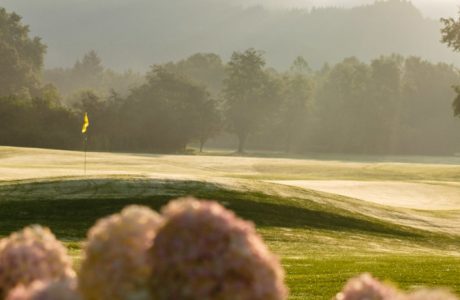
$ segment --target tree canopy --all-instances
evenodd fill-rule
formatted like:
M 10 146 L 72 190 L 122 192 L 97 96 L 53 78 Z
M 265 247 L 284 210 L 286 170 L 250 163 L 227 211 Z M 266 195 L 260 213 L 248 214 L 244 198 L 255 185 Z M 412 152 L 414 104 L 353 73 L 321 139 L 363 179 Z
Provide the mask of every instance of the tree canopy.
M 456 52 L 460 52 L 460 16 L 458 19 L 450 18 L 445 18 L 441 19 L 444 26 L 441 31 L 442 33 L 442 42 L 446 44 Z M 457 95 L 453 103 L 454 115 L 460 117 L 460 86 L 456 85 L 454 89 Z
M 5 9 L 0 7 L 0 96 L 6 96 L 16 94 L 22 94 L 28 96 L 34 95 L 39 87 L 40 75 L 43 64 L 43 60 L 46 48 L 39 37 L 30 37 L 30 31 L 27 25 L 22 24 L 20 16 L 15 13 L 8 13 Z
M 262 53 L 253 49 L 249 49 L 244 52 L 234 52 L 228 65 L 225 78 L 223 91 L 225 102 L 224 114 L 226 118 L 229 129 L 237 135 L 239 141 L 238 152 L 244 152 L 244 148 L 249 134 L 253 133 L 269 119 L 275 107 L 277 99 L 278 92 L 275 80 L 271 80 L 269 74 L 264 70 L 265 62 Z

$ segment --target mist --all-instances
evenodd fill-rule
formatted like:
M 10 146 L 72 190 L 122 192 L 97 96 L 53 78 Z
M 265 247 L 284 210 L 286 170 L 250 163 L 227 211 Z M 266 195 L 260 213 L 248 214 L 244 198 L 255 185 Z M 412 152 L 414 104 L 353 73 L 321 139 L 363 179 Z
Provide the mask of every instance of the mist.
M 414 1 L 415 7 L 405 1 L 393 0 L 387 3 L 368 1 L 345 1 L 253 0 L 247 1 L 195 0 L 152 1 L 138 0 L 127 2 L 118 0 L 101 1 L 72 0 L 60 2 L 48 0 L 3 0 L 2 4 L 8 9 L 19 13 L 30 27 L 33 34 L 41 37 L 48 46 L 45 61 L 45 68 L 70 67 L 89 50 L 95 50 L 102 58 L 106 65 L 120 71 L 131 69 L 144 72 L 151 65 L 184 58 L 198 52 L 213 52 L 228 60 L 233 51 L 252 47 L 265 51 L 270 65 L 285 70 L 296 56 L 304 56 L 314 69 L 318 69 L 325 63 L 336 63 L 351 55 L 367 61 L 377 56 L 394 53 L 420 56 L 434 62 L 441 61 L 458 65 L 460 58 L 439 43 L 439 16 L 456 12 L 454 1 Z M 320 11 L 311 11 L 311 7 L 323 7 Z
M 321 7 L 350 7 L 362 5 L 371 4 L 375 2 L 375 0 L 246 0 L 244 1 L 240 1 L 240 4 L 245 6 L 262 5 L 267 7 L 279 9 L 282 8 L 287 9 Z M 421 10 L 426 17 L 437 19 L 443 17 L 452 16 L 456 14 L 460 6 L 460 2 L 456 0 L 411 0 L 412 3 Z

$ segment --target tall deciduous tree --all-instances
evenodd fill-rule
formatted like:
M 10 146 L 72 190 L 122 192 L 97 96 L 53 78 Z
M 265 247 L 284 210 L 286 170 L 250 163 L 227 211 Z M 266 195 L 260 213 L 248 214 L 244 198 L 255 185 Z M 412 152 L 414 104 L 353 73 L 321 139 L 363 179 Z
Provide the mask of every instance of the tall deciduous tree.
M 16 94 L 26 94 L 33 95 L 39 87 L 39 77 L 43 63 L 43 59 L 46 47 L 37 36 L 33 38 L 29 36 L 29 27 L 22 24 L 20 16 L 14 13 L 8 13 L 4 8 L 0 8 L 0 96 L 4 96 Z
M 321 151 L 330 151 L 330 149 L 335 149 L 332 151 L 345 153 L 354 152 L 366 152 L 365 147 L 369 147 L 369 143 L 365 143 L 369 134 L 369 130 L 375 136 L 375 132 L 370 127 L 368 120 L 374 116 L 370 113 L 374 105 L 369 98 L 369 89 L 371 73 L 369 66 L 361 62 L 355 58 L 347 58 L 342 62 L 333 67 L 327 74 L 317 92 L 317 120 L 315 136 L 315 142 Z
M 142 150 L 149 150 L 172 151 L 183 150 L 190 141 L 209 137 L 211 130 L 204 134 L 208 130 L 207 126 L 214 126 L 205 120 L 215 118 L 208 115 L 210 98 L 206 89 L 191 82 L 186 78 L 170 72 L 161 67 L 154 67 L 147 77 L 147 83 L 133 91 L 121 108 L 120 113 L 123 126 L 120 130 L 120 136 L 125 138 L 125 146 L 132 147 Z
M 244 152 L 247 139 L 250 134 L 255 132 L 265 121 L 269 119 L 278 99 L 277 88 L 275 83 L 265 71 L 265 61 L 261 52 L 254 49 L 249 49 L 244 52 L 234 52 L 228 65 L 226 72 L 226 77 L 223 91 L 225 102 L 224 113 L 230 130 L 236 134 L 238 138 L 238 153 Z
M 312 73 L 306 61 L 302 57 L 298 57 L 293 63 L 288 73 L 283 78 L 283 94 L 279 115 L 280 124 L 285 143 L 284 148 L 287 153 L 291 152 L 294 140 L 299 139 L 304 130 L 307 125 L 308 113 L 312 106 L 312 102 L 314 86 L 313 80 L 308 74 Z
M 389 153 L 396 153 L 401 141 L 399 137 L 402 117 L 402 111 L 401 106 L 403 103 L 402 98 L 404 61 L 403 57 L 396 55 L 390 56 L 382 56 L 372 61 L 371 66 L 372 75 L 371 88 L 372 99 L 375 101 L 374 105 L 379 111 L 378 115 L 374 116 L 380 121 L 378 127 L 375 132 L 383 143 L 378 147 L 383 151 Z M 385 147 L 388 149 L 383 149 Z

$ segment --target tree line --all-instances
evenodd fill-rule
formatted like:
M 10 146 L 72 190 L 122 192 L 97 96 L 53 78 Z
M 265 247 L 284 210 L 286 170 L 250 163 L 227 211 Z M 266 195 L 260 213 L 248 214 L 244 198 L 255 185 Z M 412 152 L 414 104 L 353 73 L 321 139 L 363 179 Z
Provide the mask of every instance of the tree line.
M 79 149 L 81 142 L 80 125 L 85 111 L 90 117 L 89 144 L 91 150 L 145 152 L 182 152 L 191 143 L 198 143 L 201 149 L 210 139 L 213 146 L 224 146 L 236 139 L 235 149 L 240 153 L 252 148 L 299 153 L 317 152 L 377 154 L 452 154 L 460 150 L 460 125 L 452 116 L 451 104 L 455 94 L 451 87 L 460 81 L 459 71 L 453 66 L 441 63 L 432 63 L 417 57 L 404 57 L 397 55 L 381 56 L 367 63 L 351 57 L 333 65 L 326 64 L 320 69 L 312 70 L 306 60 L 299 55 L 287 71 L 280 71 L 268 66 L 263 52 L 253 49 L 234 52 L 227 63 L 216 54 L 199 53 L 182 60 L 153 66 L 142 80 L 138 75 L 120 76 L 108 76 L 116 73 L 104 68 L 100 59 L 95 52 L 89 52 L 70 69 L 43 70 L 43 57 L 46 48 L 38 38 L 29 37 L 28 27 L 22 24 L 19 16 L 0 9 L 0 30 L 2 37 L 0 44 L 0 145 Z M 117 91 L 116 86 L 124 87 Z

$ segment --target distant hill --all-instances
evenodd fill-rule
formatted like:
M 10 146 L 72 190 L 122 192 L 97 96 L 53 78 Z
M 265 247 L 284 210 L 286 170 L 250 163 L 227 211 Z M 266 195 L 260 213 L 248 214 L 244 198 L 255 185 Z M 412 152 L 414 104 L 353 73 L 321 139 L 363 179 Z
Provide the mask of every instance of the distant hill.
M 285 69 L 297 55 L 303 55 L 316 69 L 326 62 L 334 63 L 348 56 L 356 56 L 363 60 L 368 60 L 383 54 L 395 53 L 420 56 L 429 60 L 460 64 L 460 57 L 440 43 L 439 21 L 426 18 L 410 2 L 397 0 L 378 1 L 374 4 L 348 8 L 321 8 L 309 10 L 271 10 L 260 7 L 245 8 L 219 0 L 114 0 L 106 1 L 72 0 L 61 1 L 49 0 L 2 0 L 1 5 L 22 15 L 25 23 L 30 24 L 33 33 L 42 37 L 48 46 L 47 67 L 68 66 L 90 49 L 96 50 L 104 60 L 106 65 L 118 69 L 132 68 L 136 70 L 145 70 L 149 65 L 182 58 L 197 52 L 215 52 L 226 59 L 233 51 L 253 47 L 266 51 L 267 58 L 271 66 Z

